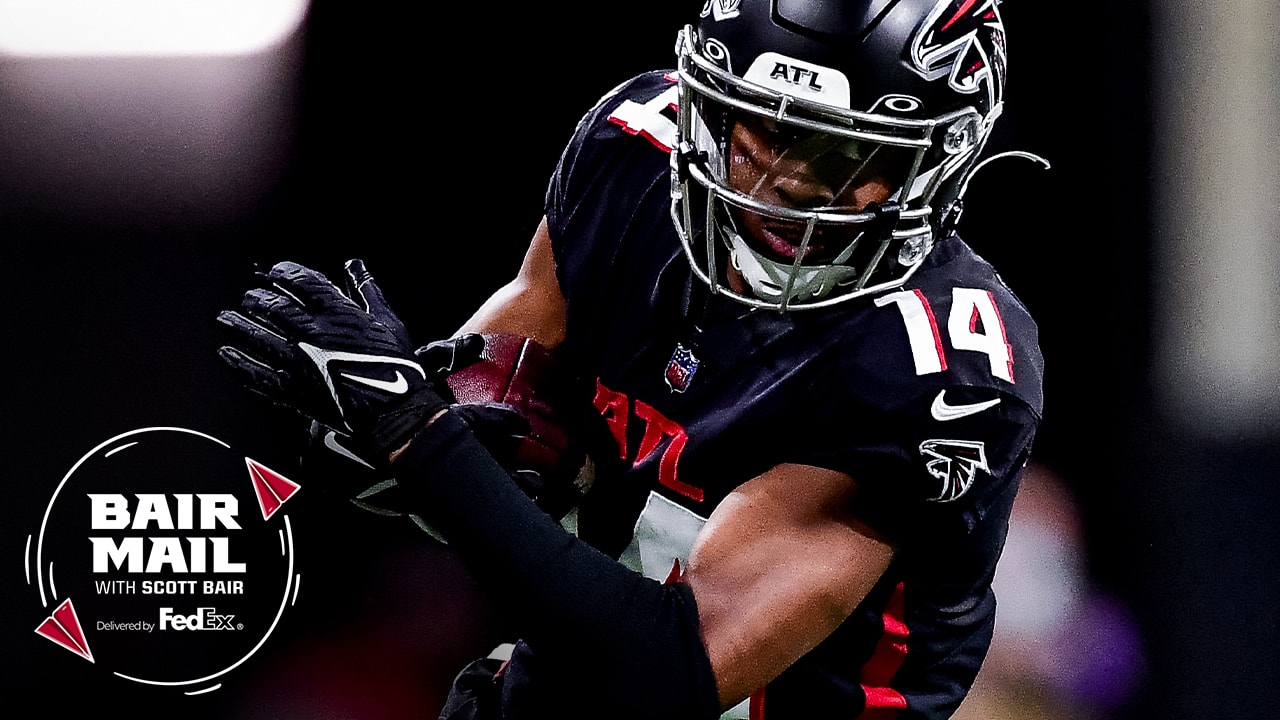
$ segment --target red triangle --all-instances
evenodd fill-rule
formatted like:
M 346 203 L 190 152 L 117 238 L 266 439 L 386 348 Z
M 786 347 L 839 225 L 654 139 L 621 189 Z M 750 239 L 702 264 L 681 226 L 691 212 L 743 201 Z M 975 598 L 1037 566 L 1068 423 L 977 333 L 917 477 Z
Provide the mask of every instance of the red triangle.
M 680 564 L 679 558 L 673 558 L 673 565 L 668 575 L 663 584 L 668 585 L 680 581 L 683 577 L 683 571 Z
M 270 518 L 279 508 L 286 501 L 301 487 L 297 484 L 258 462 L 246 457 L 246 462 L 255 491 L 265 520 Z
M 70 599 L 67 599 L 45 620 L 35 629 L 38 634 L 87 659 L 94 663 L 93 655 L 89 649 Z
M 257 474 L 251 469 L 251 475 L 264 520 L 269 519 L 280 506 L 281 504 L 270 491 L 269 489 Z

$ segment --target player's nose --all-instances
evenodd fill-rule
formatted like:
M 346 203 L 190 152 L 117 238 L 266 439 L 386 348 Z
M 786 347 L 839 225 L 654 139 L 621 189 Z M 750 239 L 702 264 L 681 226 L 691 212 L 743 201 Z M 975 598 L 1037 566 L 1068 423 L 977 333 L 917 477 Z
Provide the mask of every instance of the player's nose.
M 835 192 L 829 185 L 806 173 L 777 177 L 772 190 L 778 199 L 784 206 L 796 208 L 813 208 L 831 206 L 835 197 Z

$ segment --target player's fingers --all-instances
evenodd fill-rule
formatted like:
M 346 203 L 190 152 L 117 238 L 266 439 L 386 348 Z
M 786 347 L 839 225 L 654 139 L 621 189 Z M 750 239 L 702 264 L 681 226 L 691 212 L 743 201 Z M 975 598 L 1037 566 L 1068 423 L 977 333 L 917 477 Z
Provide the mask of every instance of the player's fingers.
M 512 406 L 499 403 L 466 403 L 454 406 L 454 411 L 461 415 L 476 434 L 494 437 L 505 436 L 509 437 L 514 436 L 522 437 L 531 434 L 530 422 Z
M 324 308 L 351 305 L 352 301 L 332 282 L 320 272 L 294 262 L 286 261 L 276 264 L 263 275 L 264 280 L 278 293 L 290 298 L 303 308 Z
M 241 309 L 245 314 L 253 316 L 269 323 L 278 324 L 282 322 L 289 323 L 295 318 L 307 312 L 303 301 L 285 290 L 271 286 L 260 288 L 253 288 L 245 292 L 241 301 Z
M 511 407 L 496 403 L 466 403 L 453 406 L 452 411 L 461 416 L 477 439 L 500 464 L 508 467 L 515 461 L 521 444 L 531 431 L 528 421 Z
M 362 259 L 349 259 L 344 265 L 344 283 L 348 296 L 361 305 L 367 310 L 371 310 L 370 300 L 365 294 L 365 285 L 372 282 L 372 276 Z M 377 293 L 376 283 L 371 290 Z
M 454 372 L 481 359 L 485 344 L 483 336 L 477 333 L 468 333 L 458 336 L 456 340 L 454 354 L 447 369 Z
M 533 470 L 521 469 L 517 469 L 509 473 L 516 484 L 527 496 L 536 501 L 540 499 L 544 493 L 545 489 L 545 484 L 539 472 Z
M 221 311 L 216 319 L 235 339 L 235 345 L 243 347 L 254 356 L 277 362 L 289 357 L 293 351 L 289 340 L 264 321 L 260 321 L 236 311 Z
M 221 346 L 217 352 L 218 357 L 237 374 L 244 385 L 278 403 L 284 395 L 285 389 L 284 378 L 275 370 L 259 360 L 232 346 Z
M 463 368 L 477 361 L 482 357 L 484 346 L 484 339 L 479 333 L 468 333 L 451 338 L 434 342 L 419 348 L 414 352 L 421 364 L 430 372 L 453 372 Z
M 244 294 L 241 305 L 243 315 L 253 320 L 265 329 L 285 338 L 297 339 L 313 334 L 316 330 L 316 317 L 340 313 L 341 309 L 328 310 L 331 300 L 321 300 L 316 297 L 305 297 L 290 292 L 291 288 L 281 288 L 273 285 L 269 287 L 251 289 Z M 361 312 L 343 297 L 342 302 L 353 312 Z
M 391 309 L 380 287 L 374 280 L 362 259 L 356 258 L 347 261 L 344 265 L 345 281 L 349 297 L 360 305 L 376 319 L 391 329 L 406 347 L 411 346 L 407 330 L 400 319 Z

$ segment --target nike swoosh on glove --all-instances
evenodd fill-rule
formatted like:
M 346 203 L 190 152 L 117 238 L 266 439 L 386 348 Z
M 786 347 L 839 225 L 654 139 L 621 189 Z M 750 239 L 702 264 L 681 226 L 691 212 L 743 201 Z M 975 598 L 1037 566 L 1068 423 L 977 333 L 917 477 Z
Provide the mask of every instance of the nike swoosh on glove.
M 319 423 L 348 435 L 362 448 L 361 456 L 385 464 L 390 453 L 403 445 L 431 416 L 448 407 L 448 391 L 419 363 L 402 324 L 389 307 L 362 262 L 353 259 L 346 266 L 350 298 L 321 273 L 293 262 L 280 262 L 258 277 L 260 285 L 245 292 L 240 309 L 220 312 L 217 319 L 233 336 L 217 353 L 246 387 Z

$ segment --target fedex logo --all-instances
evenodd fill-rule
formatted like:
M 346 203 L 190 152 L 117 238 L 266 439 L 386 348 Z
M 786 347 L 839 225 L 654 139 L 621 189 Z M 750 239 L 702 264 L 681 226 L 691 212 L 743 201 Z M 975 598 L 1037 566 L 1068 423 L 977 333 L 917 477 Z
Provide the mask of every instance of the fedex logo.
M 159 630 L 236 630 L 240 628 L 232 622 L 235 618 L 234 614 L 218 615 L 215 608 L 209 607 L 197 608 L 195 613 L 190 615 L 176 615 L 173 608 L 167 607 L 161 607 L 159 611 Z

